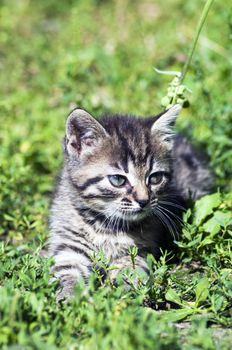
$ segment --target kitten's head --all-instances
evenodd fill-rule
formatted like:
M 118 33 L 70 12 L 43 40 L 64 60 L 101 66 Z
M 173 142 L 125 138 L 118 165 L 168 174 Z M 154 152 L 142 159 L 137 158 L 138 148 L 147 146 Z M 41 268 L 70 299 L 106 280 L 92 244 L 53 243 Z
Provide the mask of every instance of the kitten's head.
M 68 116 L 65 141 L 66 165 L 70 181 L 75 189 L 77 206 L 83 206 L 110 218 L 120 218 L 127 221 L 133 221 L 140 220 L 149 215 L 156 205 L 160 197 L 167 193 L 170 187 L 172 162 L 171 155 L 174 123 L 181 109 L 181 105 L 176 105 L 157 117 L 146 119 L 124 116 L 103 117 L 98 121 L 85 111 L 77 108 Z

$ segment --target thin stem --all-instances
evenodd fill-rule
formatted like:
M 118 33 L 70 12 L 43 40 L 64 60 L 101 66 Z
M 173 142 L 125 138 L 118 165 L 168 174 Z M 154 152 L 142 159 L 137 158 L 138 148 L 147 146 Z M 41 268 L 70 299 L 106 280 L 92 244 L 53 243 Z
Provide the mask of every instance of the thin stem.
M 188 58 L 184 66 L 182 74 L 180 78 L 180 82 L 181 84 L 184 80 L 187 72 L 191 63 L 192 58 L 201 32 L 203 26 L 207 17 L 209 11 L 214 1 L 215 0 L 207 0 L 204 7 L 203 11 L 198 24 L 196 34 L 191 48 L 190 49 L 188 56 Z

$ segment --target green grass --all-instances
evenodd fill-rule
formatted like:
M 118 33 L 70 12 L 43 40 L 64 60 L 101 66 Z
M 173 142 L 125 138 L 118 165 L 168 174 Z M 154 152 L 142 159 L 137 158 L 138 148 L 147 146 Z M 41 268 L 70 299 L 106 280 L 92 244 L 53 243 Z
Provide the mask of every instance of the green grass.
M 9 0 L 0 2 L 0 119 L 1 123 L 0 136 L 0 243 L 0 348 L 7 349 L 171 349 L 230 349 L 232 340 L 231 325 L 232 294 L 231 213 L 232 204 L 231 183 L 232 156 L 231 147 L 231 126 L 232 116 L 231 93 L 232 69 L 231 63 L 232 13 L 230 1 L 215 1 L 202 33 L 185 83 L 192 91 L 190 97 L 191 107 L 182 114 L 177 126 L 200 149 L 208 154 L 211 166 L 215 173 L 215 194 L 199 201 L 193 210 L 185 215 L 186 224 L 179 244 L 182 263 L 176 266 L 166 264 L 169 257 L 165 256 L 157 263 L 150 257 L 148 262 L 152 273 L 148 281 L 142 281 L 129 292 L 124 291 L 123 286 L 114 289 L 109 285 L 95 288 L 97 276 L 93 276 L 88 291 L 80 284 L 73 302 L 57 304 L 55 298 L 56 285 L 50 283 L 49 271 L 52 261 L 41 258 L 40 253 L 48 235 L 47 221 L 52 190 L 62 162 L 62 140 L 66 116 L 73 106 L 79 105 L 97 116 L 104 112 L 123 112 L 146 116 L 159 113 L 161 97 L 165 95 L 170 78 L 156 74 L 153 67 L 165 70 L 181 70 L 191 44 L 204 1 L 169 0 L 165 1 L 93 0 L 45 1 Z

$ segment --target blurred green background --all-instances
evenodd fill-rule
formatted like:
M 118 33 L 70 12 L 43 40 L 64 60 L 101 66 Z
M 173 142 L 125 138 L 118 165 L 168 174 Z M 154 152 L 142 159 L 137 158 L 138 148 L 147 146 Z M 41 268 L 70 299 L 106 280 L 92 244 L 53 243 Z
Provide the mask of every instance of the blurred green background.
M 114 0 L 110 1 L 104 0 L 0 0 L 0 89 L 1 93 L 0 108 L 0 238 L 8 242 L 6 250 L 1 250 L 2 267 L 0 271 L 1 284 L 9 283 L 9 289 L 0 288 L 5 297 L 5 320 L 1 326 L 5 328 L 12 315 L 17 315 L 17 309 L 11 310 L 12 301 L 26 291 L 40 286 L 27 288 L 26 276 L 32 270 L 41 269 L 42 262 L 23 260 L 26 253 L 43 245 L 48 233 L 47 222 L 50 199 L 62 162 L 62 150 L 61 141 L 64 134 L 65 120 L 70 110 L 77 105 L 86 109 L 95 116 L 105 113 L 126 113 L 145 116 L 158 114 L 161 110 L 160 103 L 172 78 L 155 73 L 154 68 L 181 71 L 195 34 L 197 24 L 205 1 L 201 0 Z M 215 0 L 199 40 L 192 64 L 184 82 L 193 93 L 189 96 L 191 107 L 184 111 L 178 121 L 177 126 L 197 147 L 209 156 L 210 165 L 214 171 L 216 185 L 224 195 L 231 190 L 232 148 L 232 96 L 231 92 L 232 72 L 232 5 L 230 0 Z M 22 343 L 20 321 L 28 301 L 22 300 L 15 330 L 6 328 L 3 338 L 3 344 L 12 344 L 18 341 Z M 175 331 L 171 328 L 169 348 L 178 349 Z M 49 320 L 49 297 L 41 292 L 40 298 L 48 300 L 44 311 Z M 46 289 L 47 280 L 42 282 L 44 265 L 36 280 Z M 214 349 L 210 339 L 206 345 L 194 348 Z M 197 255 L 201 248 L 197 246 L 188 256 Z M 224 247 L 216 252 L 218 256 L 228 250 Z M 141 337 L 147 337 L 149 332 L 143 329 Z M 61 344 L 61 340 L 57 341 L 52 338 L 49 342 Z M 31 243 L 34 236 L 37 240 L 35 246 Z M 22 280 L 18 283 L 19 270 Z M 53 338 L 57 330 L 54 325 Z M 59 318 L 67 320 L 63 314 Z M 202 343 L 205 330 L 203 326 Z M 32 332 L 24 329 L 25 334 Z M 13 294 L 8 297 L 9 290 Z M 139 341 L 137 345 L 143 348 Z

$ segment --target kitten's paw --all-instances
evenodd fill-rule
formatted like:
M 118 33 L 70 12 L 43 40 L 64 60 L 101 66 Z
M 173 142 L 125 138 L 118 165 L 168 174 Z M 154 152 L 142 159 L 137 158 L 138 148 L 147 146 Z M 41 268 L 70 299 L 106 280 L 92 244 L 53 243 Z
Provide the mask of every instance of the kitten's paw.
M 68 301 L 69 300 L 73 297 L 76 284 L 77 284 L 77 280 L 71 277 L 67 280 L 63 281 L 61 279 L 60 284 L 60 286 L 57 292 L 56 299 L 57 297 L 57 301 L 61 301 L 64 300 Z
M 131 258 L 126 256 L 116 260 L 113 263 L 113 269 L 109 273 L 110 282 L 117 286 L 124 284 L 126 291 L 136 288 L 147 280 L 149 276 L 149 270 L 146 261 L 141 257 L 137 256 L 133 265 Z
M 113 283 L 113 285 L 118 286 L 123 285 L 125 291 L 128 292 L 132 290 L 134 290 L 145 284 L 149 277 L 147 271 L 141 268 L 134 268 L 136 269 L 129 268 L 125 268 L 125 269 L 118 271 L 114 271 L 114 272 L 110 277 L 111 283 Z

